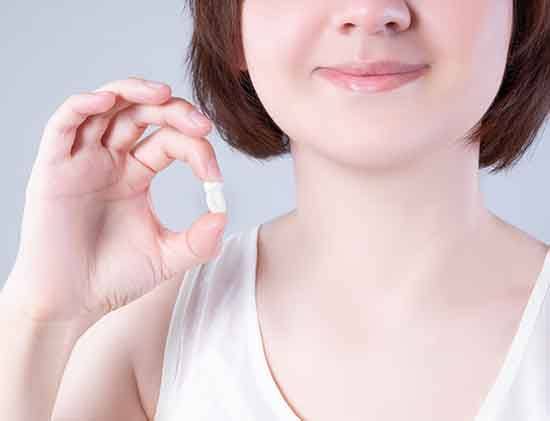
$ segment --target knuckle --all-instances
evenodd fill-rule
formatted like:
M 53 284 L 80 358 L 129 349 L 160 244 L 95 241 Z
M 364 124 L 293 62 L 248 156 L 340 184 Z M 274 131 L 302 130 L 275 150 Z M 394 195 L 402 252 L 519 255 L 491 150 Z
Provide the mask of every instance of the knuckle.
M 44 134 L 48 134 L 48 133 L 53 131 L 57 131 L 58 125 L 57 121 L 58 121 L 57 113 L 54 113 L 54 114 L 50 116 L 46 122 L 44 129 Z
M 107 90 L 114 87 L 118 86 L 124 83 L 126 81 L 123 79 L 115 79 L 110 81 L 109 81 L 98 88 L 97 91 L 103 90 Z
M 150 123 L 146 121 L 141 115 L 142 109 L 143 109 L 141 105 L 133 105 L 119 112 L 116 118 L 117 122 L 127 125 L 132 125 L 139 129 L 147 129 Z
M 45 125 L 44 132 L 47 133 L 54 132 L 63 134 L 68 129 L 64 129 L 63 122 L 64 118 L 62 114 L 62 109 L 59 109 L 51 115 L 48 119 Z
M 94 93 L 108 91 L 116 95 L 122 91 L 125 85 L 127 85 L 127 80 L 120 79 L 116 79 L 108 82 L 100 86 L 100 87 L 93 91 Z
M 65 106 L 71 106 L 83 96 L 82 94 L 70 94 L 66 99 L 63 104 Z

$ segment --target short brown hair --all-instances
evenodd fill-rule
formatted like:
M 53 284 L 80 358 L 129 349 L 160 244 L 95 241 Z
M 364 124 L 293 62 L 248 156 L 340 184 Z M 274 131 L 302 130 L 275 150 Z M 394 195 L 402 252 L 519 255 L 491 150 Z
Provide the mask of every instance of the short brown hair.
M 213 122 L 223 140 L 231 146 L 254 158 L 265 159 L 291 153 L 288 138 L 278 125 L 270 118 L 255 91 L 248 73 L 239 67 L 244 63 L 241 33 L 241 10 L 242 0 L 185 0 L 194 24 L 192 37 L 186 57 L 190 70 L 193 99 L 197 105 Z M 550 113 L 550 0 L 514 1 L 514 26 L 508 53 L 507 65 L 501 86 L 489 109 L 467 136 L 469 143 L 480 141 L 479 169 L 494 166 L 490 173 L 494 173 L 512 166 L 518 161 L 533 142 Z

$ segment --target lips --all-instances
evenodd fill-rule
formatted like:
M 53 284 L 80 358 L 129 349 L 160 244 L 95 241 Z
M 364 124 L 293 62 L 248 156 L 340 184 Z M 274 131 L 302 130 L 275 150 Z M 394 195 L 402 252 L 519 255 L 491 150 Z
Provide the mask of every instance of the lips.
M 417 64 L 406 63 L 395 61 L 386 60 L 384 61 L 380 61 L 367 63 L 351 62 L 329 67 L 325 67 L 321 68 L 339 72 L 346 75 L 359 76 L 392 75 L 397 74 L 408 73 L 417 71 L 428 66 L 429 65 L 423 63 Z
M 318 76 L 329 81 L 336 86 L 342 88 L 355 94 L 361 94 L 359 93 L 369 94 L 392 90 L 409 83 L 424 76 L 428 71 L 429 66 L 424 66 L 416 67 L 416 70 L 410 70 L 412 67 L 406 67 L 406 71 L 403 71 L 404 67 L 400 66 L 401 73 L 383 73 L 362 75 L 348 74 L 340 70 L 336 70 L 333 68 L 321 68 L 316 72 Z M 384 72 L 391 71 L 395 72 L 395 67 L 380 67 L 374 70 Z M 352 68 L 351 70 L 356 73 L 364 74 L 364 69 Z M 349 66 L 343 71 L 350 71 Z M 372 73 L 372 68 L 369 69 Z

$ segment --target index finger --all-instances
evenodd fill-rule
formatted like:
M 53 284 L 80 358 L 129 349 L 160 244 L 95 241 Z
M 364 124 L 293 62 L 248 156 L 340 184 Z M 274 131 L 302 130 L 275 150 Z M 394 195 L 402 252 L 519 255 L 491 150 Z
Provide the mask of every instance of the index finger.
M 131 78 L 124 80 L 118 80 L 110 82 L 93 91 L 93 93 L 105 92 L 114 95 L 114 104 L 112 99 L 99 105 L 110 106 L 102 111 L 100 107 L 93 108 L 89 106 L 85 108 L 79 107 L 82 103 L 87 104 L 81 98 L 88 98 L 84 95 L 74 95 L 68 98 L 55 112 L 49 119 L 45 128 L 39 151 L 39 157 L 52 162 L 69 157 L 74 142 L 76 130 L 94 114 L 100 112 L 104 119 L 108 119 L 119 111 L 129 107 L 135 103 L 141 103 L 153 105 L 161 104 L 171 98 L 171 89 L 167 84 L 162 87 L 153 88 L 149 87 L 146 81 L 135 78 Z
M 135 77 L 130 77 L 126 79 L 112 81 L 103 85 L 99 88 L 93 91 L 94 93 L 107 91 L 116 94 L 116 100 L 115 105 L 104 114 L 105 118 L 109 118 L 120 111 L 134 104 L 147 104 L 156 105 L 161 104 L 171 98 L 171 90 L 170 86 L 160 82 L 150 81 L 145 80 Z

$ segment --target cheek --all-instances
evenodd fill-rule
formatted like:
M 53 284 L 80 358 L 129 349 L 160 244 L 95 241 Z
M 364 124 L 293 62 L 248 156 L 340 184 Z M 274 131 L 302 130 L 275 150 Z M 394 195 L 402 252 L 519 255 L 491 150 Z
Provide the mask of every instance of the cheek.
M 429 35 L 434 41 L 433 47 L 435 64 L 441 68 L 440 76 L 442 84 L 438 96 L 455 95 L 462 92 L 461 96 L 467 99 L 485 95 L 483 102 L 493 102 L 486 95 L 495 96 L 501 83 L 506 65 L 508 46 L 510 40 L 513 8 L 513 0 L 464 0 L 457 2 L 448 0 L 438 7 L 434 4 L 433 12 L 426 10 L 427 27 L 434 31 Z
M 432 71 L 424 81 L 396 92 L 376 97 L 351 99 L 328 90 L 310 74 L 313 68 L 323 63 L 313 58 L 335 61 L 346 56 L 332 44 L 333 38 L 326 36 L 323 40 L 324 28 L 320 8 L 310 7 L 307 15 L 295 5 L 310 2 L 249 0 L 250 7 L 243 10 L 243 45 L 251 79 L 258 95 L 270 117 L 296 142 L 304 142 L 325 151 L 330 156 L 349 163 L 358 160 L 362 165 L 366 159 L 394 162 L 420 153 L 437 142 L 461 137 L 476 124 L 489 107 L 498 91 L 505 69 L 511 26 L 513 0 L 419 0 L 416 10 L 417 26 L 408 33 L 400 34 L 432 63 Z
M 319 41 L 319 29 L 314 25 L 319 25 L 320 20 L 307 13 L 314 6 L 304 7 L 304 3 L 312 3 L 319 0 L 298 1 L 294 0 L 262 1 L 249 1 L 248 5 L 242 9 L 242 32 L 243 48 L 247 69 L 256 92 L 266 110 L 276 122 L 280 113 L 284 115 L 288 112 L 290 105 L 299 98 L 307 98 L 310 94 L 307 90 L 307 83 L 315 64 L 308 57 L 315 48 L 323 48 L 315 46 Z
M 306 27 L 314 20 L 304 15 L 304 2 L 284 0 L 273 1 L 252 1 L 243 6 L 242 17 L 242 33 L 244 54 L 247 59 L 248 70 L 252 74 L 278 72 L 284 69 L 287 73 L 295 67 L 304 65 L 302 48 L 312 48 L 314 39 L 306 39 L 316 33 Z M 309 47 L 305 46 L 309 43 Z

